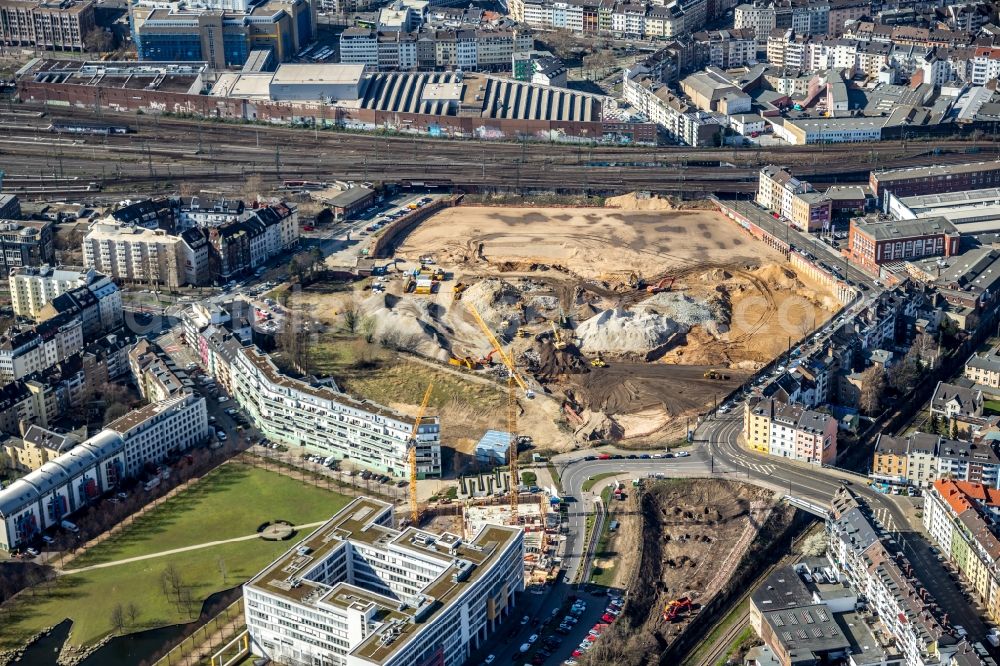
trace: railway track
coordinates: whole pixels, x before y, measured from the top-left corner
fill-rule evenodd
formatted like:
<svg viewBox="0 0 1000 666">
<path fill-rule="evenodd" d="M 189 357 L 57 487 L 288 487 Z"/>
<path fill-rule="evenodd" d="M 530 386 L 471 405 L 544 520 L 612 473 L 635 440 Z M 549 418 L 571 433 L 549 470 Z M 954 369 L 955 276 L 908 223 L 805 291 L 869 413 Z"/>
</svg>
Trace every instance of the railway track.
<svg viewBox="0 0 1000 666">
<path fill-rule="evenodd" d="M 384 136 L 181 119 L 103 113 L 98 119 L 90 109 L 59 108 L 46 118 L 19 117 L 15 128 L 0 121 L 0 136 L 10 169 L 21 174 L 50 173 L 58 177 L 98 182 L 107 189 L 149 194 L 175 190 L 178 182 L 210 182 L 237 187 L 253 174 L 270 186 L 284 179 L 379 181 L 435 180 L 465 191 L 551 191 L 563 193 L 611 193 L 638 189 L 673 194 L 720 192 L 738 193 L 755 191 L 760 165 L 782 163 L 819 185 L 867 180 L 867 171 L 874 168 L 957 163 L 986 159 L 1000 148 L 989 141 L 885 142 L 869 147 L 857 144 L 749 149 L 726 148 L 585 146 L 537 143 L 493 143 L 400 136 Z M 70 141 L 47 132 L 50 122 L 83 119 L 129 124 L 137 133 L 126 135 L 78 135 Z"/>
</svg>

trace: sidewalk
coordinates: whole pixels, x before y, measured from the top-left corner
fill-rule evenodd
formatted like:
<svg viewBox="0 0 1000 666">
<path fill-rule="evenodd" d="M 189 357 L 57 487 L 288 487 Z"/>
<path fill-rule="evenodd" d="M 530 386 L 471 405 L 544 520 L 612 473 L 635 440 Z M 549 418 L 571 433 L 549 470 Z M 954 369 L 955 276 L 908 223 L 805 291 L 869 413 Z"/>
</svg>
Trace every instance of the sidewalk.
<svg viewBox="0 0 1000 666">
<path fill-rule="evenodd" d="M 174 554 L 212 547 L 224 544 L 250 540 L 260 538 L 259 534 L 255 534 L 236 537 L 230 539 L 207 542 L 145 555 L 122 559 L 69 570 L 65 569 L 58 570 L 58 575 L 70 575 L 144 560 L 157 558 Z M 318 527 L 327 521 L 319 521 L 311 523 L 293 526 L 296 530 Z"/>
</svg>

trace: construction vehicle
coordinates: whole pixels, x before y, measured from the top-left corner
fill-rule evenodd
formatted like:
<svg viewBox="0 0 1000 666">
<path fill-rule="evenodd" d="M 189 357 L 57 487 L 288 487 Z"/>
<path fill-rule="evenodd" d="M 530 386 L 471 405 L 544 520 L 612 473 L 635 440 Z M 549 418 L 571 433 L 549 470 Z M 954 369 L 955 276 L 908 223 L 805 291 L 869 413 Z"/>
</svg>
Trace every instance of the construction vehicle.
<svg viewBox="0 0 1000 666">
<path fill-rule="evenodd" d="M 664 277 L 655 284 L 647 286 L 646 289 L 647 293 L 653 294 L 670 291 L 676 278 L 674 277 Z"/>
<path fill-rule="evenodd" d="M 555 321 L 551 321 L 551 326 L 553 334 L 553 343 L 556 349 L 562 350 L 567 347 L 567 343 L 562 337 L 559 330 L 556 325 Z"/>
<path fill-rule="evenodd" d="M 417 436 L 419 428 L 429 403 L 433 387 L 431 383 L 426 390 L 417 414 L 414 420 L 409 440 L 409 470 L 410 474 L 409 483 L 411 511 L 411 524 L 416 527 L 419 523 L 419 510 L 417 494 L 417 457 L 416 453 L 417 445 Z"/>
<path fill-rule="evenodd" d="M 682 613 L 689 613 L 693 607 L 692 601 L 690 597 L 685 596 L 678 599 L 671 600 L 664 608 L 663 615 L 663 619 L 668 622 L 673 622 L 678 619 Z"/>
<path fill-rule="evenodd" d="M 516 336 L 522 338 L 529 337 L 530 333 L 527 329 L 522 327 L 518 327 L 516 331 Z"/>
<path fill-rule="evenodd" d="M 432 294 L 435 288 L 433 280 L 425 277 L 416 278 L 415 287 L 415 294 Z"/>
<path fill-rule="evenodd" d="M 729 375 L 714 369 L 711 369 L 704 372 L 703 378 L 717 380 L 729 380 Z"/>
<path fill-rule="evenodd" d="M 534 393 L 516 372 L 513 357 L 503 350 L 499 342 L 486 323 L 478 311 L 471 303 L 467 303 L 467 308 L 474 318 L 486 336 L 493 348 L 493 350 L 500 358 L 503 363 L 507 368 L 510 375 L 525 393 L 525 397 L 530 398 L 534 398 Z"/>
<path fill-rule="evenodd" d="M 467 285 L 461 282 L 456 282 L 453 286 L 452 290 L 454 295 L 454 300 L 460 300 L 463 292 L 467 289 Z"/>
<path fill-rule="evenodd" d="M 595 358 L 591 360 L 591 366 L 598 368 L 602 368 L 607 367 L 607 364 L 599 353 Z"/>
<path fill-rule="evenodd" d="M 416 283 L 415 279 L 411 276 L 407 276 L 404 281 L 403 288 L 404 293 L 410 293 L 414 291 Z"/>
<path fill-rule="evenodd" d="M 623 284 L 633 288 L 638 288 L 642 281 L 638 274 L 633 271 L 625 270 L 601 274 L 599 279 L 610 284 Z"/>
<path fill-rule="evenodd" d="M 464 367 L 471 370 L 477 369 L 479 364 L 476 360 L 469 356 L 466 356 L 461 358 L 456 357 L 452 357 L 448 360 L 450 365 Z"/>
</svg>

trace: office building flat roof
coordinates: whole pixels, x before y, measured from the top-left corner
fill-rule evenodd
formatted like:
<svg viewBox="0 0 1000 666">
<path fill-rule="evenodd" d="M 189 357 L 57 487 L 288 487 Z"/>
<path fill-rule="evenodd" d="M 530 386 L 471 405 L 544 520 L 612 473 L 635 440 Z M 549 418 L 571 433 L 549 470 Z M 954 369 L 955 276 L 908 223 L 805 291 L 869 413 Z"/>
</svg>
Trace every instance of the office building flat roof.
<svg viewBox="0 0 1000 666">
<path fill-rule="evenodd" d="M 307 84 L 320 84 L 337 85 L 350 84 L 359 85 L 364 73 L 365 65 L 356 64 L 282 64 L 274 74 L 271 82 L 276 85 Z"/>
<path fill-rule="evenodd" d="M 953 165 L 936 165 L 921 167 L 913 167 L 872 172 L 873 177 L 882 183 L 898 180 L 908 180 L 916 178 L 923 178 L 937 176 L 943 176 L 984 171 L 993 171 L 1000 170 L 1000 160 L 984 161 Z"/>
<path fill-rule="evenodd" d="M 344 607 L 378 607 L 381 625 L 352 650 L 352 654 L 377 663 L 383 662 L 411 640 L 415 634 L 441 613 L 499 560 L 499 556 L 521 533 L 520 528 L 488 524 L 469 544 L 451 533 L 436 534 L 411 527 L 398 530 L 377 523 L 393 505 L 374 499 L 359 496 L 324 524 L 276 560 L 247 584 L 265 593 L 286 598 L 295 603 L 311 605 L 332 604 Z M 329 585 L 309 580 L 311 570 L 326 561 L 336 550 L 347 546 L 352 541 L 385 548 L 390 545 L 413 552 L 417 557 L 438 559 L 446 568 L 420 592 L 427 599 L 431 606 L 412 607 L 401 601 L 346 582 Z"/>
<path fill-rule="evenodd" d="M 876 241 L 901 240 L 905 238 L 925 236 L 932 236 L 938 234 L 955 235 L 959 233 L 955 226 L 943 217 L 933 217 L 910 220 L 886 221 L 870 220 L 862 218 L 853 219 L 850 224 L 858 231 L 870 236 Z"/>
</svg>

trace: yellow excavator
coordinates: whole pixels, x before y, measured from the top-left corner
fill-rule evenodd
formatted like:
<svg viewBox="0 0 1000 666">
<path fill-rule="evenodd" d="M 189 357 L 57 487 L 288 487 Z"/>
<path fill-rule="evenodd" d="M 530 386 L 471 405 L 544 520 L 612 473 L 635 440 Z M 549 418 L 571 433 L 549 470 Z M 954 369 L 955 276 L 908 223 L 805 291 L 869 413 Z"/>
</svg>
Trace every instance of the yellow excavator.
<svg viewBox="0 0 1000 666">
<path fill-rule="evenodd" d="M 597 356 L 590 361 L 591 365 L 596 368 L 604 368 L 608 366 L 606 362 L 598 352 Z"/>
<path fill-rule="evenodd" d="M 556 349 L 562 350 L 567 347 L 567 342 L 563 339 L 559 330 L 556 325 L 555 321 L 551 321 L 551 326 L 553 334 L 553 343 Z"/>
</svg>

